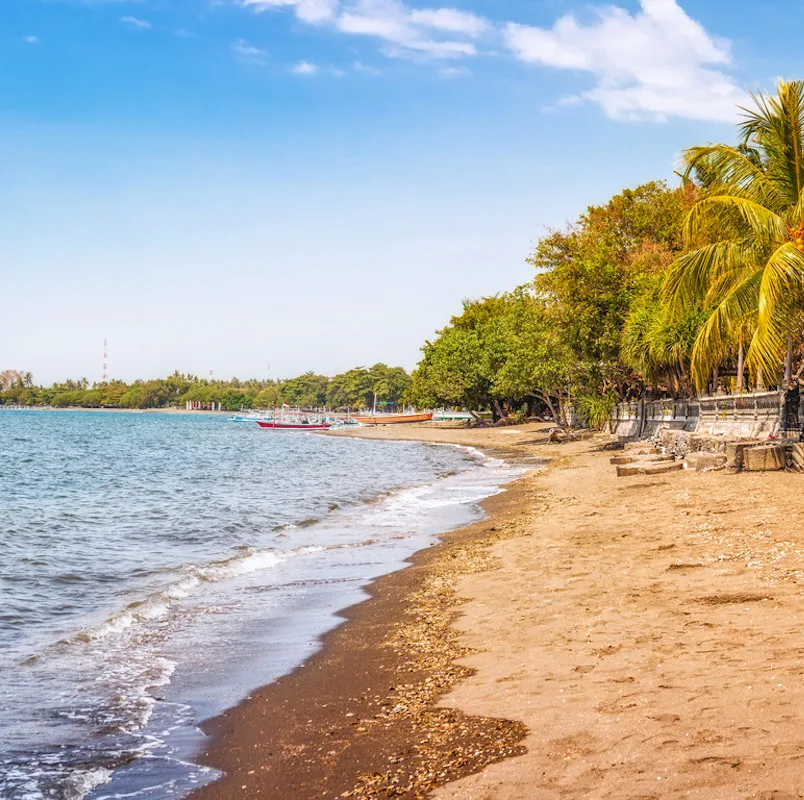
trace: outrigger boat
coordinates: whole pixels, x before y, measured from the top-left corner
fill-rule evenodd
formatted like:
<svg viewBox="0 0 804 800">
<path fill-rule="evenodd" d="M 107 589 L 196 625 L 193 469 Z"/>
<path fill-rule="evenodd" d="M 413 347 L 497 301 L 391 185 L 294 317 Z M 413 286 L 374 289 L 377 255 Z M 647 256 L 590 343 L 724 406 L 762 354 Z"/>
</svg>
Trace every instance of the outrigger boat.
<svg viewBox="0 0 804 800">
<path fill-rule="evenodd" d="M 314 422 L 303 420 L 297 422 L 281 421 L 274 420 L 268 421 L 258 420 L 257 425 L 261 428 L 275 430 L 302 430 L 306 431 L 327 430 L 331 427 L 331 423 L 327 422 Z"/>
<path fill-rule="evenodd" d="M 257 424 L 260 428 L 272 430 L 292 430 L 315 431 L 328 430 L 332 424 L 326 417 L 318 415 L 311 416 L 298 409 L 294 412 L 287 413 L 288 406 L 284 405 L 281 412 L 275 407 L 272 416 L 256 420 Z"/>
<path fill-rule="evenodd" d="M 366 425 L 377 425 L 404 424 L 428 422 L 433 419 L 433 413 L 426 413 L 424 414 L 397 414 L 366 416 L 365 417 L 359 416 L 354 417 L 356 422 Z"/>
</svg>

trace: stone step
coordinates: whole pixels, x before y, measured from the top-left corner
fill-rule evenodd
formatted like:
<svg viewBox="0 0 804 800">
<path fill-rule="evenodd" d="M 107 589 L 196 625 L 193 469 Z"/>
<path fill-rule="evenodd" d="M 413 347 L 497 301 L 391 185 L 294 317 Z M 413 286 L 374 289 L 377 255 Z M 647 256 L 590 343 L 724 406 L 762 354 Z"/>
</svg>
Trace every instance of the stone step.
<svg viewBox="0 0 804 800">
<path fill-rule="evenodd" d="M 655 475 L 674 472 L 682 470 L 685 466 L 680 462 L 663 461 L 665 462 L 641 463 L 634 463 L 626 465 L 617 466 L 617 477 L 623 477 L 641 475 Z"/>
<path fill-rule="evenodd" d="M 646 450 L 655 450 L 655 448 L 651 441 L 641 440 L 639 441 L 634 441 L 625 443 L 624 449 L 628 451 L 645 449 Z"/>
<path fill-rule="evenodd" d="M 675 461 L 674 456 L 670 455 L 665 455 L 657 453 L 638 453 L 634 454 L 610 457 L 610 463 L 614 465 L 622 465 L 634 463 L 646 463 L 670 461 Z"/>
</svg>

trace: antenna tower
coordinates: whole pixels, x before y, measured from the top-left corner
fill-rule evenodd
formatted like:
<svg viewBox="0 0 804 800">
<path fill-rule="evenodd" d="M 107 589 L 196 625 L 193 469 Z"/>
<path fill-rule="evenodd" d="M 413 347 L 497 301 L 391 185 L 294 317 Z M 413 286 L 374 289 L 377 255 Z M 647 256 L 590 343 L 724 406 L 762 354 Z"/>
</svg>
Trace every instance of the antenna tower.
<svg viewBox="0 0 804 800">
<path fill-rule="evenodd" d="M 107 384 L 108 380 L 108 362 L 107 345 L 107 341 L 105 338 L 103 341 L 103 349 L 102 372 L 102 382 Z"/>
</svg>

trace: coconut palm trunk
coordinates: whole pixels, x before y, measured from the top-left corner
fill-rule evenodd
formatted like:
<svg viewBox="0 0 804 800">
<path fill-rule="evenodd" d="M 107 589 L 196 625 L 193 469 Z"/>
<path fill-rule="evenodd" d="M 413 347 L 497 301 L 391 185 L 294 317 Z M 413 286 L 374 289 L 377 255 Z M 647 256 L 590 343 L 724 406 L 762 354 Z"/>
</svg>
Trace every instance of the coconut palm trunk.
<svg viewBox="0 0 804 800">
<path fill-rule="evenodd" d="M 792 369 L 793 349 L 793 341 L 792 334 L 789 334 L 787 340 L 787 346 L 785 360 L 785 367 L 784 380 L 785 388 L 787 388 L 791 382 L 793 373 Z"/>
</svg>

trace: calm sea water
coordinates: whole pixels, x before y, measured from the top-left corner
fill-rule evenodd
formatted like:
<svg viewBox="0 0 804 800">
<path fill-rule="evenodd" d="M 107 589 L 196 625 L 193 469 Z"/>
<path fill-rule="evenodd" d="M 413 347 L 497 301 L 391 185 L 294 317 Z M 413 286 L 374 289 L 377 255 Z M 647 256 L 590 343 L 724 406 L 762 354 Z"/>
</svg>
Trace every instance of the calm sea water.
<svg viewBox="0 0 804 800">
<path fill-rule="evenodd" d="M 134 797 L 150 800 L 174 800 L 215 775 L 192 762 L 203 742 L 198 723 L 239 702 L 253 689 L 289 672 L 313 652 L 321 635 L 337 623 L 335 612 L 361 599 L 367 581 L 400 567 L 411 553 L 432 542 L 435 533 L 463 525 L 481 516 L 478 503 L 519 471 L 469 450 L 412 443 L 380 442 L 268 431 L 210 416 L 110 413 L 0 411 L 0 796 L 5 800 L 69 800 Z"/>
</svg>

